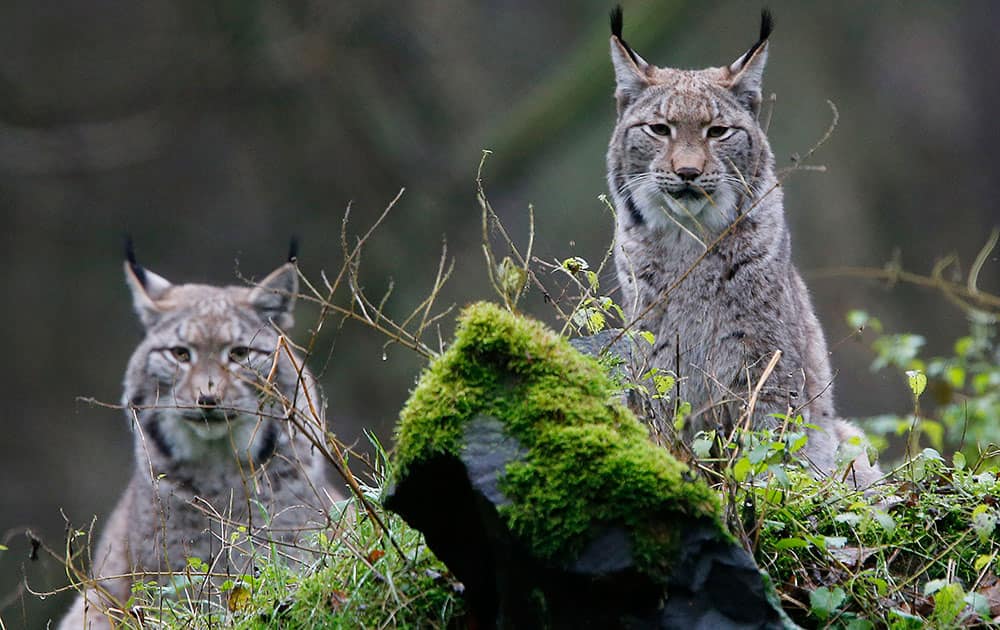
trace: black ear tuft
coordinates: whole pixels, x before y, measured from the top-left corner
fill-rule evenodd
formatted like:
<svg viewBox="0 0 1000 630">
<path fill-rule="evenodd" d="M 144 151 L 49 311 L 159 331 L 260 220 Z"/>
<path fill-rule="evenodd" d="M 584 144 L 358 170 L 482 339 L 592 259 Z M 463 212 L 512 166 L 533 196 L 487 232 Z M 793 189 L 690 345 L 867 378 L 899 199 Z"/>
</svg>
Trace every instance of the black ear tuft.
<svg viewBox="0 0 1000 630">
<path fill-rule="evenodd" d="M 629 56 L 637 66 L 642 65 L 636 54 L 622 37 L 623 25 L 623 11 L 620 5 L 616 5 L 614 9 L 610 12 L 610 21 L 612 33 L 618 40 Z"/>
<path fill-rule="evenodd" d="M 740 61 L 741 65 L 746 63 L 754 54 L 768 39 L 773 31 L 774 21 L 772 14 L 768 8 L 763 8 L 761 12 L 761 24 L 759 38 L 757 42 L 750 48 Z"/>
<path fill-rule="evenodd" d="M 292 263 L 296 262 L 298 258 L 299 248 L 299 239 L 297 235 L 292 235 L 289 245 L 288 262 Z"/>
<path fill-rule="evenodd" d="M 133 273 L 144 288 L 147 283 L 146 273 L 144 268 L 137 263 L 132 236 L 129 232 L 125 232 L 124 237 L 124 246 L 126 259 Z"/>
<path fill-rule="evenodd" d="M 623 21 L 623 11 L 620 5 L 616 5 L 610 13 L 610 23 L 612 34 L 620 40 L 622 39 Z"/>
<path fill-rule="evenodd" d="M 773 17 L 769 9 L 765 7 L 761 12 L 761 26 L 759 38 L 759 42 L 763 42 L 767 40 L 773 31 L 774 22 Z"/>
</svg>

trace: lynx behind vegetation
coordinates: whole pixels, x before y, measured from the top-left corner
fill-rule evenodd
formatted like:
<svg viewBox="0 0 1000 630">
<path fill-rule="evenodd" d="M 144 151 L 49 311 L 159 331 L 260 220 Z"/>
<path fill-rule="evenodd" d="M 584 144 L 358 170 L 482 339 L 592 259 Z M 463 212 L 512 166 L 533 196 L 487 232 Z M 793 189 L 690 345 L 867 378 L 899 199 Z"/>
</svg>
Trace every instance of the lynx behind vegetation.
<svg viewBox="0 0 1000 630">
<path fill-rule="evenodd" d="M 212 573 L 238 575 L 249 570 L 253 555 L 273 547 L 281 554 L 297 555 L 294 546 L 309 532 L 327 524 L 323 506 L 328 504 L 325 461 L 309 439 L 322 439 L 324 428 L 309 407 L 322 414 L 322 406 L 313 378 L 297 356 L 293 365 L 278 329 L 290 326 L 298 281 L 296 268 L 290 262 L 266 277 L 258 287 L 217 287 L 194 284 L 175 285 L 136 264 L 132 255 L 125 266 L 126 279 L 146 335 L 130 359 L 125 377 L 123 402 L 134 433 L 135 468 L 131 481 L 91 554 L 93 582 L 89 583 L 59 627 L 65 630 L 110 628 L 109 618 L 120 619 L 134 582 L 156 580 L 162 573 L 182 570 L 191 557 L 210 564 Z"/>
<path fill-rule="evenodd" d="M 782 356 L 756 399 L 752 419 L 754 428 L 777 427 L 782 423 L 771 414 L 802 414 L 807 424 L 815 425 L 801 454 L 817 474 L 834 474 L 838 446 L 853 437 L 863 438 L 859 430 L 835 416 L 828 350 L 805 286 L 792 263 L 789 233 L 783 213 L 782 193 L 774 172 L 774 160 L 765 132 L 758 123 L 762 80 L 772 23 L 769 13 L 763 13 L 759 41 L 729 66 L 692 71 L 657 67 L 645 61 L 622 40 L 622 16 L 619 8 L 612 15 L 611 53 L 616 79 L 617 120 L 607 153 L 608 181 L 617 209 L 615 258 L 625 311 L 656 336 L 650 363 L 678 375 L 681 398 L 694 404 L 687 432 L 721 427 L 728 431 L 746 410 L 750 394 L 778 349 Z M 881 474 L 862 456 L 856 459 L 848 477 L 860 487 L 874 482 Z"/>
</svg>

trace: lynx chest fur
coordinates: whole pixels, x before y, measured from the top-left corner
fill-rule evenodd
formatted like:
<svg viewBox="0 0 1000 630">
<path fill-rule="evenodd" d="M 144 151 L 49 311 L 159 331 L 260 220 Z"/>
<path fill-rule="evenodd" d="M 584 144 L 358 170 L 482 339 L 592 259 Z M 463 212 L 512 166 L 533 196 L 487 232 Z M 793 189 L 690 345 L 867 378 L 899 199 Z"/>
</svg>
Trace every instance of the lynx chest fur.
<svg viewBox="0 0 1000 630">
<path fill-rule="evenodd" d="M 617 121 L 607 151 L 608 182 L 616 207 L 615 263 L 622 292 L 621 303 L 639 327 L 655 333 L 652 364 L 677 374 L 681 397 L 694 405 L 687 433 L 708 428 L 729 428 L 748 411 L 748 401 L 772 357 L 781 356 L 755 398 L 752 427 L 776 427 L 776 415 L 800 414 L 813 426 L 803 457 L 817 474 L 834 474 L 838 444 L 862 434 L 836 416 L 826 342 L 802 280 L 792 264 L 790 238 L 783 211 L 783 201 L 768 140 L 757 120 L 761 102 L 761 84 L 771 29 L 771 15 L 764 13 L 759 40 L 731 65 L 695 71 L 656 67 L 643 59 L 622 40 L 622 17 L 619 9 L 612 16 L 611 54 L 616 78 Z M 869 484 L 879 473 L 859 457 L 850 473 L 858 484 Z"/>
<path fill-rule="evenodd" d="M 191 284 L 175 285 L 136 264 L 132 256 L 124 269 L 135 307 L 145 329 L 145 337 L 130 358 L 124 381 L 123 403 L 134 434 L 135 469 L 128 486 L 91 555 L 93 579 L 60 626 L 63 630 L 109 628 L 111 619 L 120 619 L 134 581 L 162 580 L 162 574 L 183 569 L 191 557 L 211 565 L 213 574 L 239 575 L 250 569 L 255 555 L 275 549 L 294 558 L 297 546 L 313 531 L 326 526 L 327 484 L 325 459 L 321 453 L 324 436 L 323 407 L 313 378 L 282 336 L 281 329 L 291 325 L 298 270 L 291 263 L 281 267 L 255 287 L 219 287 Z"/>
</svg>

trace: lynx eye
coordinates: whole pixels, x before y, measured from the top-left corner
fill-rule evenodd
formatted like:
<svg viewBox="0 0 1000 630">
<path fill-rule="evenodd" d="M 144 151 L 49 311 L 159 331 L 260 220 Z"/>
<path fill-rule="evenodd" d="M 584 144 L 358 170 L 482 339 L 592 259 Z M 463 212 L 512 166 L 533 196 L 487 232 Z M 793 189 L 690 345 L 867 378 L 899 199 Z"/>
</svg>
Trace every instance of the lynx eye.
<svg viewBox="0 0 1000 630">
<path fill-rule="evenodd" d="M 251 350 L 245 346 L 235 346 L 229 350 L 229 359 L 235 362 L 240 362 L 244 361 L 249 357 Z"/>
<path fill-rule="evenodd" d="M 706 131 L 706 136 L 709 138 L 720 138 L 728 134 L 730 130 L 730 127 L 720 126 L 710 126 Z"/>
<path fill-rule="evenodd" d="M 670 136 L 670 128 L 667 124 L 658 123 L 656 124 L 651 124 L 647 125 L 648 129 L 655 135 L 667 137 Z"/>
<path fill-rule="evenodd" d="M 191 359 L 191 353 L 189 349 L 185 347 L 180 346 L 176 346 L 169 349 L 170 352 L 174 359 L 182 363 L 188 363 Z"/>
</svg>

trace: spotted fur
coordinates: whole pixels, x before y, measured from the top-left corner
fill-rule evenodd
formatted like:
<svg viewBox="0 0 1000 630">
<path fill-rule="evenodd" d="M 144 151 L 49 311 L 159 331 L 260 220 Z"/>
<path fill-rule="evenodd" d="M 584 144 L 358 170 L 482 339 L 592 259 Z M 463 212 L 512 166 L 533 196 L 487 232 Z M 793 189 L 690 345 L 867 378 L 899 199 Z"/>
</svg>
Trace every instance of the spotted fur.
<svg viewBox="0 0 1000 630">
<path fill-rule="evenodd" d="M 695 405 L 687 431 L 730 427 L 741 414 L 770 357 L 779 349 L 782 357 L 756 400 L 753 426 L 776 426 L 773 414 L 800 413 L 815 426 L 802 455 L 818 474 L 833 474 L 839 444 L 862 433 L 836 416 L 827 346 L 803 281 L 792 264 L 789 232 L 784 218 L 782 193 L 774 172 L 774 159 L 765 133 L 758 122 L 762 78 L 772 24 L 770 14 L 764 12 L 760 40 L 728 66 L 696 70 L 663 69 L 647 62 L 621 40 L 621 14 L 612 20 L 611 54 L 616 78 L 617 120 L 607 152 L 608 182 L 617 211 L 615 259 L 626 311 L 656 336 L 651 363 L 679 375 L 681 398 Z M 880 473 L 861 456 L 854 464 L 852 479 L 861 486 L 874 482 Z"/>
<path fill-rule="evenodd" d="M 145 326 L 145 336 L 129 360 L 124 382 L 123 404 L 134 433 L 135 471 L 92 556 L 95 577 L 128 576 L 98 581 L 112 596 L 111 601 L 92 590 L 81 596 L 59 627 L 65 630 L 109 628 L 108 618 L 101 612 L 109 605 L 128 600 L 133 580 L 157 579 L 157 573 L 182 570 L 192 556 L 212 564 L 212 572 L 239 575 L 248 570 L 254 554 L 267 551 L 274 540 L 287 553 L 286 543 L 299 543 L 307 533 L 325 525 L 326 465 L 310 438 L 322 440 L 325 426 L 309 410 L 324 411 L 314 379 L 297 356 L 294 365 L 279 342 L 280 328 L 291 326 L 298 273 L 291 262 L 282 266 L 255 287 L 218 287 L 195 284 L 175 285 L 137 264 L 130 247 L 124 270 L 136 311 Z M 221 552 L 225 540 L 243 525 L 255 542 Z"/>
</svg>

